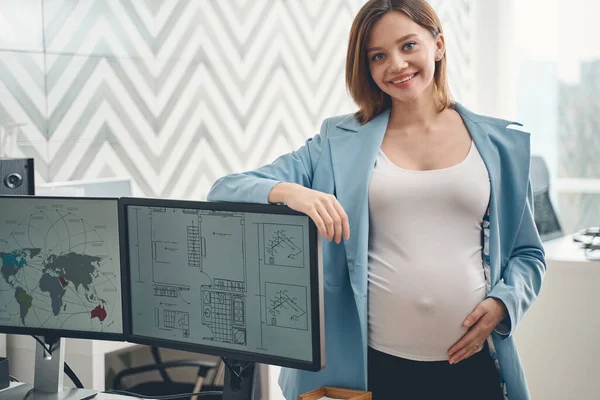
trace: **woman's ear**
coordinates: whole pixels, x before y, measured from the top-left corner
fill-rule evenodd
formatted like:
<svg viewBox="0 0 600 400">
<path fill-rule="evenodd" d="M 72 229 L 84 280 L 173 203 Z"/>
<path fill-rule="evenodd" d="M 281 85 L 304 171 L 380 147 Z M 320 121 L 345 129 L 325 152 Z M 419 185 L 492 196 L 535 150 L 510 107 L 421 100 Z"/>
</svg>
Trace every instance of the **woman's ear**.
<svg viewBox="0 0 600 400">
<path fill-rule="evenodd" d="M 445 53 L 445 39 L 443 34 L 439 32 L 435 38 L 436 53 L 435 56 L 436 61 L 440 61 L 443 57 Z"/>
</svg>

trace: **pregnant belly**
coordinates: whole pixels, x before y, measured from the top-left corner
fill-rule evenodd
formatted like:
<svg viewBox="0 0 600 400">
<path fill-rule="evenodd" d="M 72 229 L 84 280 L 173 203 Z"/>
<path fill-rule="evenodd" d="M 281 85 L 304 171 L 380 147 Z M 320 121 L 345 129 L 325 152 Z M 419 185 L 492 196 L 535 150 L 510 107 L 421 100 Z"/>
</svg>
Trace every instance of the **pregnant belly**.
<svg viewBox="0 0 600 400">
<path fill-rule="evenodd" d="M 378 350 L 400 357 L 423 361 L 431 361 L 448 360 L 447 350 L 469 330 L 462 326 L 463 321 L 486 296 L 484 273 L 477 270 L 466 271 L 462 274 L 456 274 L 450 277 L 439 274 L 432 276 L 414 274 L 410 279 L 386 279 L 369 274 L 369 344 Z"/>
</svg>

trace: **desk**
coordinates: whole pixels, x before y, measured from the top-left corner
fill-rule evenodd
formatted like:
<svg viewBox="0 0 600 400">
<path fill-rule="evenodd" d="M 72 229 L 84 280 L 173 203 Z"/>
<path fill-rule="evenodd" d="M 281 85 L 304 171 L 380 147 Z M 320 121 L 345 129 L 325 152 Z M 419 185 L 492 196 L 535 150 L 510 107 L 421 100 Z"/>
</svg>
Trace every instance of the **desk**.
<svg viewBox="0 0 600 400">
<path fill-rule="evenodd" d="M 105 358 L 107 354 L 140 345 L 124 342 L 117 342 L 90 340 L 66 339 L 66 360 L 82 382 L 85 388 L 92 388 L 96 390 L 105 390 Z M 35 340 L 29 336 L 13 335 L 7 335 L 7 353 L 10 360 L 11 374 L 24 382 L 34 382 Z M 65 377 L 65 386 L 71 386 L 70 380 Z"/>
<path fill-rule="evenodd" d="M 540 295 L 517 329 L 515 337 L 533 400 L 593 400 L 600 398 L 600 384 L 596 381 L 600 375 L 600 344 L 598 340 L 600 329 L 600 311 L 597 306 L 600 301 L 597 293 L 600 287 L 600 262 L 587 260 L 579 247 L 568 236 L 543 243 L 546 251 L 547 270 Z"/>
<path fill-rule="evenodd" d="M 113 394 L 101 393 L 99 391 L 93 399 L 94 400 L 133 400 L 137 399 L 136 397 L 126 396 Z M 15 383 L 13 381 L 7 389 L 0 390 L 0 398 L 2 398 L 2 392 L 7 390 L 16 388 L 24 384 L 21 383 Z M 208 400 L 221 400 L 223 396 L 216 395 L 214 396 L 205 396 L 201 398 Z"/>
<path fill-rule="evenodd" d="M 92 400 L 138 400 L 138 398 L 129 396 L 116 395 L 114 394 L 98 393 Z M 199 396 L 197 400 L 222 400 L 222 395 L 210 395 L 208 396 Z M 139 398 L 142 399 L 144 398 Z"/>
</svg>

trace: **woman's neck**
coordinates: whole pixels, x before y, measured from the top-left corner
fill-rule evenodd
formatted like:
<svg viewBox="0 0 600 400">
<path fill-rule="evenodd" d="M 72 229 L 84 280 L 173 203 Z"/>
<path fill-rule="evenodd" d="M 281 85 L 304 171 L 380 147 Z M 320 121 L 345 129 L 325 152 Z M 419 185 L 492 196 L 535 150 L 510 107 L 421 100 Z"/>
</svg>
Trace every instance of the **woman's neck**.
<svg viewBox="0 0 600 400">
<path fill-rule="evenodd" d="M 390 117 L 387 129 L 404 131 L 408 132 L 417 130 L 420 131 L 427 130 L 436 124 L 440 115 L 436 100 L 433 96 L 422 96 L 409 102 L 402 102 L 392 98 L 392 107 L 390 113 Z"/>
</svg>

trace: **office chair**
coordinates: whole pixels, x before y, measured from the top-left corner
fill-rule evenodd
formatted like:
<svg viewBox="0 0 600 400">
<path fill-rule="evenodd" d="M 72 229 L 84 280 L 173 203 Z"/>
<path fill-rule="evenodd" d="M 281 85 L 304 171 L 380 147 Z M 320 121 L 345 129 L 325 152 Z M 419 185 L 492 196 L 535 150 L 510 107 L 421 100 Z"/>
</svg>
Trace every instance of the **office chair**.
<svg viewBox="0 0 600 400">
<path fill-rule="evenodd" d="M 152 346 L 151 349 L 155 364 L 129 368 L 119 372 L 113 379 L 113 390 L 118 390 L 130 392 L 138 394 L 142 396 L 164 396 L 198 392 L 205 391 L 221 391 L 222 387 L 214 385 L 223 369 L 221 360 L 217 361 L 181 360 L 176 361 L 162 362 L 158 347 Z M 194 367 L 198 368 L 196 383 L 180 382 L 173 381 L 167 373 L 167 369 L 180 367 Z M 160 373 L 162 380 L 145 382 L 140 383 L 131 387 L 124 386 L 122 380 L 126 377 L 149 371 L 157 371 Z M 190 399 L 195 400 L 196 397 L 203 400 L 214 399 L 220 399 L 220 396 L 205 396 L 201 397 L 193 396 Z M 212 379 L 207 382 L 207 376 L 212 373 Z"/>
<path fill-rule="evenodd" d="M 531 156 L 530 174 L 534 199 L 534 218 L 537 230 L 543 242 L 563 236 L 564 236 L 563 228 L 556 211 L 552 203 L 550 196 L 550 174 L 546 163 L 542 156 Z"/>
</svg>

